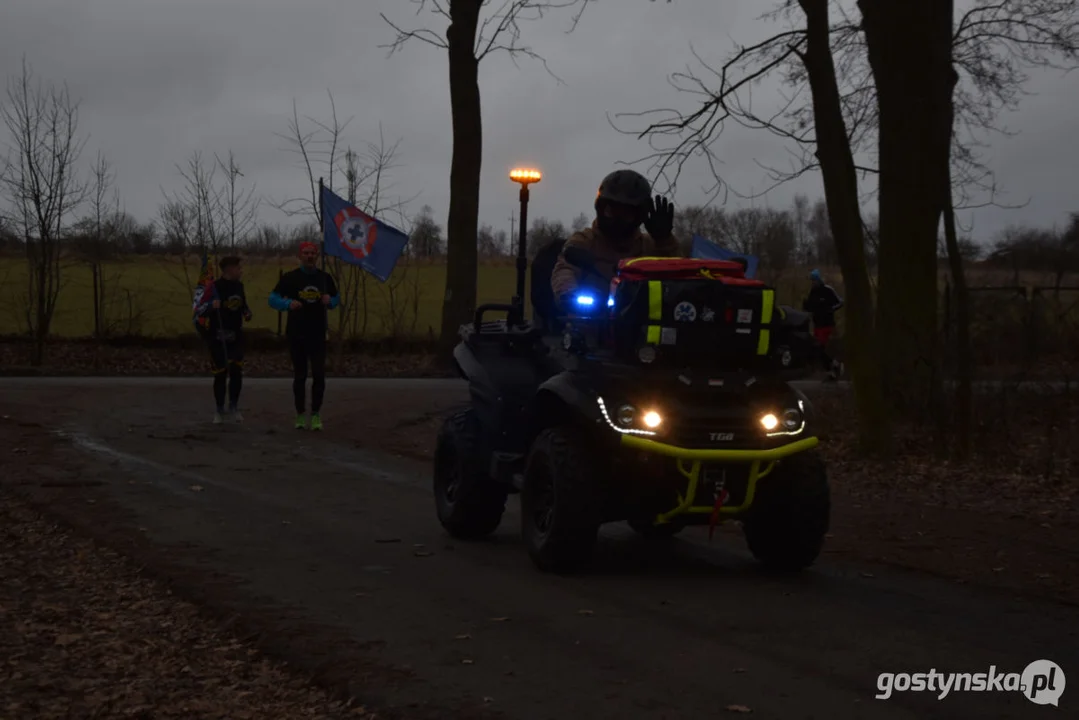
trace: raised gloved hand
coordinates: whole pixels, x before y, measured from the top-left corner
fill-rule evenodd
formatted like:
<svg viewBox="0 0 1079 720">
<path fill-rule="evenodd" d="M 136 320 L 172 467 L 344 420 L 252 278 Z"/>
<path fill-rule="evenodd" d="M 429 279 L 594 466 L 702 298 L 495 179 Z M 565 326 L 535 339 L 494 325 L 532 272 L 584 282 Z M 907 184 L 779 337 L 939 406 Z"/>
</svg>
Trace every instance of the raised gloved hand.
<svg viewBox="0 0 1079 720">
<path fill-rule="evenodd" d="M 654 240 L 661 241 L 669 237 L 673 231 L 674 213 L 673 204 L 658 194 L 651 202 L 644 224 L 646 230 Z"/>
</svg>

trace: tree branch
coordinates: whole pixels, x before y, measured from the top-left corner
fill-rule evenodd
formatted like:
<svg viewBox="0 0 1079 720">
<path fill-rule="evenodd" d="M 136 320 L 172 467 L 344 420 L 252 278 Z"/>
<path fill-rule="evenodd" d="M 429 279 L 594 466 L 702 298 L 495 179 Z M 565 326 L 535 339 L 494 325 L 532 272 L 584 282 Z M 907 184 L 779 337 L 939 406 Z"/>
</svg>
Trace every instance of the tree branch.
<svg viewBox="0 0 1079 720">
<path fill-rule="evenodd" d="M 551 77 L 561 84 L 562 80 L 550 68 L 546 60 L 529 46 L 521 44 L 522 37 L 521 22 L 542 19 L 551 11 L 576 7 L 568 32 L 572 32 L 576 27 L 589 3 L 597 0 L 501 0 L 497 7 L 479 21 L 473 53 L 478 63 L 493 53 L 505 53 L 517 67 L 518 57 L 527 57 L 540 62 Z M 444 2 L 437 0 L 409 0 L 417 7 L 416 14 L 420 15 L 425 10 L 438 17 L 438 22 L 444 24 L 440 32 L 425 27 L 407 29 L 389 19 L 383 12 L 379 14 L 395 33 L 393 41 L 379 46 L 389 50 L 388 56 L 395 53 L 411 40 L 417 40 L 443 50 L 448 50 L 448 43 L 445 37 L 446 30 L 453 21 L 451 13 Z M 483 0 L 482 5 L 489 8 L 491 0 Z"/>
</svg>

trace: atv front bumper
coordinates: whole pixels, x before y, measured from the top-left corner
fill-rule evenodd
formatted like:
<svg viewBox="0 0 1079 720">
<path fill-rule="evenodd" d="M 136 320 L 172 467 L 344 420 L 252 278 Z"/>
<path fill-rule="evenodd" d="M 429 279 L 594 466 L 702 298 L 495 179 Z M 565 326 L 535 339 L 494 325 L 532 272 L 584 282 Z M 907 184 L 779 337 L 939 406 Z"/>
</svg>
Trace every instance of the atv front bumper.
<svg viewBox="0 0 1079 720">
<path fill-rule="evenodd" d="M 813 436 L 768 449 L 754 450 L 692 449 L 682 448 L 641 437 L 626 434 L 621 437 L 621 444 L 630 449 L 670 457 L 676 460 L 678 472 L 687 479 L 686 493 L 678 492 L 678 503 L 674 508 L 655 517 L 654 524 L 662 525 L 681 515 L 711 515 L 717 511 L 715 505 L 694 505 L 701 478 L 702 465 L 706 463 L 749 464 L 748 477 L 743 501 L 738 505 L 723 505 L 717 510 L 722 517 L 742 514 L 752 506 L 758 480 L 772 472 L 778 460 L 816 447 L 819 443 L 818 438 Z"/>
</svg>

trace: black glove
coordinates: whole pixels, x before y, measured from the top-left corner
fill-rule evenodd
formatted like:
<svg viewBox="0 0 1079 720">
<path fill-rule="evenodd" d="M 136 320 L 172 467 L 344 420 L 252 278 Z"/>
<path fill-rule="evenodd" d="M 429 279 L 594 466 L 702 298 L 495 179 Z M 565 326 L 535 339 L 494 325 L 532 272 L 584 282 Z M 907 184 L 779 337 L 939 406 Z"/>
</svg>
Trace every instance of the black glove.
<svg viewBox="0 0 1079 720">
<path fill-rule="evenodd" d="M 669 201 L 658 194 L 651 202 L 644 224 L 647 231 L 654 240 L 661 241 L 666 239 L 672 234 L 674 218 L 674 207 Z"/>
</svg>

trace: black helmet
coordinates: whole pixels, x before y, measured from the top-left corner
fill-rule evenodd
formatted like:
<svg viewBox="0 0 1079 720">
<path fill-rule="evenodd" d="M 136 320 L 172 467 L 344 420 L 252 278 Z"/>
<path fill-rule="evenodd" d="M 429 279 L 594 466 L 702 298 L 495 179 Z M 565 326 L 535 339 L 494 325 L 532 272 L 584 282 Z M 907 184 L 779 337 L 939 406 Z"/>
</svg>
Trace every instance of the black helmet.
<svg viewBox="0 0 1079 720">
<path fill-rule="evenodd" d="M 649 207 L 651 200 L 651 187 L 646 178 L 636 171 L 628 169 L 619 169 L 608 174 L 602 181 L 598 190 L 596 200 L 597 209 L 602 200 L 634 207 L 646 212 Z"/>
</svg>

